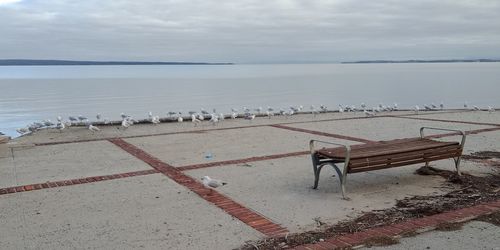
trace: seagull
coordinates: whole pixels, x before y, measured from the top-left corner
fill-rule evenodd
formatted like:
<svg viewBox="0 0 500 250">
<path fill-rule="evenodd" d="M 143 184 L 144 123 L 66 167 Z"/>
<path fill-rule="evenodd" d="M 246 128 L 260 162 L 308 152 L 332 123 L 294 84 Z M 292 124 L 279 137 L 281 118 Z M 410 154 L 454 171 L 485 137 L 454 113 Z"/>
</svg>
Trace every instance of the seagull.
<svg viewBox="0 0 500 250">
<path fill-rule="evenodd" d="M 414 110 L 415 113 L 418 113 L 420 109 L 418 105 L 415 105 Z"/>
<path fill-rule="evenodd" d="M 495 112 L 495 109 L 490 106 L 488 106 L 488 112 L 490 113 Z"/>
<path fill-rule="evenodd" d="M 217 116 L 218 115 L 212 114 L 211 115 L 210 123 L 211 121 L 214 126 L 217 124 L 218 124 L 219 120 Z"/>
<path fill-rule="evenodd" d="M 227 183 L 220 180 L 210 178 L 209 176 L 203 176 L 201 179 L 204 186 L 208 188 L 217 188 L 221 186 L 227 185 Z"/>
<path fill-rule="evenodd" d="M 89 124 L 88 129 L 93 132 L 96 132 L 101 130 L 97 127 L 91 124 Z"/>
<path fill-rule="evenodd" d="M 434 109 L 438 108 L 437 107 L 434 103 L 431 103 L 431 107 Z"/>
<path fill-rule="evenodd" d="M 320 105 L 320 109 L 324 112 L 327 112 L 328 110 L 326 106 L 324 105 Z"/>
<path fill-rule="evenodd" d="M 153 115 L 151 111 L 149 111 L 148 115 L 149 119 L 152 119 L 153 117 Z"/>
<path fill-rule="evenodd" d="M 30 130 L 27 128 L 19 128 L 15 130 L 17 131 L 15 132 L 17 132 L 22 135 L 24 135 L 30 133 Z"/>
<path fill-rule="evenodd" d="M 481 109 L 479 107 L 474 105 L 473 108 L 475 111 L 479 111 Z"/>
<path fill-rule="evenodd" d="M 191 118 L 192 123 L 196 124 L 194 125 L 197 126 L 197 124 L 201 122 L 201 121 L 197 119 L 195 114 L 193 114 L 192 113 Z"/>
<path fill-rule="evenodd" d="M 125 129 L 126 129 L 132 125 L 133 125 L 133 123 L 130 119 L 126 118 L 122 120 L 121 126 Z"/>
<path fill-rule="evenodd" d="M 270 120 L 271 119 L 271 115 L 272 116 L 275 114 L 268 110 L 266 112 L 266 114 Z"/>
<path fill-rule="evenodd" d="M 202 121 L 204 120 L 204 116 L 201 114 L 199 114 L 198 117 L 199 120 Z"/>
<path fill-rule="evenodd" d="M 79 115 L 78 118 L 81 122 L 88 120 L 88 118 L 82 115 Z"/>
<path fill-rule="evenodd" d="M 169 111 L 168 114 L 169 116 L 173 116 L 173 115 L 177 114 L 177 112 Z"/>
<path fill-rule="evenodd" d="M 77 118 L 73 116 L 69 116 L 68 119 L 69 117 L 70 122 L 76 122 L 79 120 Z"/>
<path fill-rule="evenodd" d="M 254 114 L 248 114 L 245 116 L 245 120 L 246 119 L 251 121 L 255 119 L 256 115 Z"/>
<path fill-rule="evenodd" d="M 207 111 L 202 108 L 201 111 L 202 114 L 207 115 L 209 114 Z"/>
<path fill-rule="evenodd" d="M 424 104 L 425 111 L 426 110 L 431 110 L 431 106 L 430 108 L 427 104 Z"/>
<path fill-rule="evenodd" d="M 366 106 L 364 102 L 362 102 L 360 106 L 362 109 L 366 109 Z"/>
<path fill-rule="evenodd" d="M 101 119 L 101 115 L 99 112 L 96 116 L 96 118 L 99 122 Z"/>
<path fill-rule="evenodd" d="M 236 116 L 238 116 L 236 112 L 233 112 L 231 115 L 231 119 L 234 119 L 238 117 Z"/>
<path fill-rule="evenodd" d="M 120 114 L 122 115 L 120 115 L 122 119 L 125 119 L 130 116 L 123 113 Z"/>
<path fill-rule="evenodd" d="M 222 113 L 220 113 L 218 119 L 220 120 L 218 121 L 223 121 L 225 119 L 225 115 Z"/>
<path fill-rule="evenodd" d="M 311 112 L 312 115 L 313 113 L 313 116 L 316 116 L 316 114 L 319 114 L 319 111 L 317 111 L 314 105 L 312 105 L 310 106 Z"/>
<path fill-rule="evenodd" d="M 62 117 L 60 116 L 58 116 L 57 119 L 58 122 L 61 122 L 62 121 Z"/>
<path fill-rule="evenodd" d="M 237 113 L 238 111 L 239 110 L 235 108 L 231 108 L 231 110 L 233 113 Z"/>
<path fill-rule="evenodd" d="M 188 114 L 191 115 L 198 113 L 195 111 L 189 111 Z"/>
<path fill-rule="evenodd" d="M 468 107 L 467 101 L 466 103 L 465 101 L 463 107 L 466 108 Z"/>
<path fill-rule="evenodd" d="M 398 109 L 398 104 L 396 103 L 394 103 L 393 108 L 393 110 L 397 111 Z"/>
<path fill-rule="evenodd" d="M 160 117 L 158 116 L 154 116 L 151 118 L 151 122 L 154 124 L 159 124 L 160 122 Z"/>
<path fill-rule="evenodd" d="M 179 123 L 183 122 L 183 117 L 181 116 L 180 115 L 177 119 L 177 120 Z"/>
<path fill-rule="evenodd" d="M 254 110 L 258 112 L 256 113 L 260 114 L 262 111 L 262 107 L 259 107 Z"/>
<path fill-rule="evenodd" d="M 56 130 L 57 128 L 61 133 L 65 128 L 66 127 L 65 124 L 63 122 L 58 122 L 56 126 Z"/>
<path fill-rule="evenodd" d="M 364 110 L 364 113 L 366 117 L 374 117 L 375 114 L 372 112 L 370 112 L 366 110 Z"/>
<path fill-rule="evenodd" d="M 344 112 L 344 109 L 342 105 L 340 103 L 339 106 L 339 112 L 342 113 Z"/>
<path fill-rule="evenodd" d="M 50 126 L 54 126 L 55 124 L 49 119 L 42 121 L 45 126 L 49 127 Z"/>
<path fill-rule="evenodd" d="M 444 104 L 442 101 L 440 104 L 440 109 L 443 110 L 444 108 Z"/>
</svg>

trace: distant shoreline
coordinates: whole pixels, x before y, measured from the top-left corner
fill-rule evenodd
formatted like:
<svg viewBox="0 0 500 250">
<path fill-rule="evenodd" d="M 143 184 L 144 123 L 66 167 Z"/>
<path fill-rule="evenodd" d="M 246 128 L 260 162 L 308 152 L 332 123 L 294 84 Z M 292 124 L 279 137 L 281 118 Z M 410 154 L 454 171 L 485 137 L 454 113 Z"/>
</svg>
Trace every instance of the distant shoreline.
<svg viewBox="0 0 500 250">
<path fill-rule="evenodd" d="M 354 61 L 340 62 L 343 64 L 356 64 L 383 63 L 454 63 L 475 62 L 500 62 L 500 60 L 498 59 L 447 59 L 449 60 L 443 59 L 445 60 L 370 60 Z"/>
<path fill-rule="evenodd" d="M 217 63 L 195 62 L 151 62 L 129 61 L 83 61 L 61 60 L 42 60 L 20 59 L 4 59 L 0 61 L 0 66 L 72 66 L 111 65 L 232 65 L 235 63 Z"/>
</svg>

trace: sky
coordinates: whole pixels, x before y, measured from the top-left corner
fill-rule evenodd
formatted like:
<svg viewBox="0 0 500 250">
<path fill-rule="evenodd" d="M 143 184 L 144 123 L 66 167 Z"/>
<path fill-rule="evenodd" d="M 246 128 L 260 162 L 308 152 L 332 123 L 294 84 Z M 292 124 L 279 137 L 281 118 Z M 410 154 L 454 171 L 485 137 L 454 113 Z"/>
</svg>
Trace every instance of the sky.
<svg viewBox="0 0 500 250">
<path fill-rule="evenodd" d="M 500 58 L 500 0 L 490 0 L 317 0 L 139 0 L 0 0 L 0 58 L 91 60 L 183 61 L 212 62 L 258 63 L 336 62 L 357 60 L 390 59 L 396 60 L 417 59 Z"/>
</svg>

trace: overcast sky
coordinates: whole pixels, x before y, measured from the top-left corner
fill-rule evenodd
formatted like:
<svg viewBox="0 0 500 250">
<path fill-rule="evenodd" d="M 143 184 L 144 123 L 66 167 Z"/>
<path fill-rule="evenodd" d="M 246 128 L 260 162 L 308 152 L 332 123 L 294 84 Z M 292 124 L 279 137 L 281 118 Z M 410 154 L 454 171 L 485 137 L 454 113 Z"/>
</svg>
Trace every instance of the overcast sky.
<svg viewBox="0 0 500 250">
<path fill-rule="evenodd" d="M 500 58 L 500 0 L 332 0 L 328 1 L 312 0 L 229 0 L 83 0 L 0 0 L 0 58 L 68 59 L 81 60 L 131 60 L 232 62 L 240 63 L 268 62 L 330 62 L 369 59 L 432 59 L 455 58 Z"/>
</svg>

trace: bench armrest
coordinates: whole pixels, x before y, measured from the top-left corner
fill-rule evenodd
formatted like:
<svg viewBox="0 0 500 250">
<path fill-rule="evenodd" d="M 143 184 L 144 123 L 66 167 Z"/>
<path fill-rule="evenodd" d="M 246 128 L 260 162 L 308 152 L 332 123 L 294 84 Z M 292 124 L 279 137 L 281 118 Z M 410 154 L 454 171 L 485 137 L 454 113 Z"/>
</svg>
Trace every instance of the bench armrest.
<svg viewBox="0 0 500 250">
<path fill-rule="evenodd" d="M 311 140 L 309 144 L 310 146 L 310 151 L 311 155 L 315 153 L 316 152 L 315 147 L 315 142 L 326 144 L 334 145 L 344 147 L 346 151 L 345 163 L 348 163 L 350 159 L 350 155 L 351 149 L 349 145 L 345 144 L 330 142 L 323 141 L 317 140 Z"/>
<path fill-rule="evenodd" d="M 424 133 L 424 129 L 437 130 L 444 131 L 448 131 L 455 132 L 459 133 L 462 137 L 460 145 L 461 148 L 463 149 L 466 137 L 466 136 L 465 132 L 461 130 L 449 129 L 440 128 L 430 127 L 421 127 L 420 130 L 420 134 L 421 138 L 423 138 L 425 137 Z"/>
</svg>

